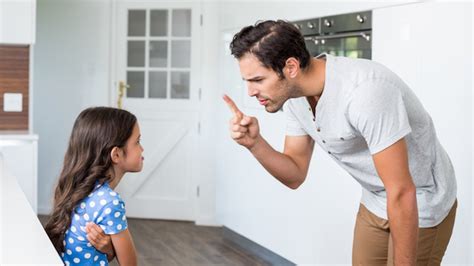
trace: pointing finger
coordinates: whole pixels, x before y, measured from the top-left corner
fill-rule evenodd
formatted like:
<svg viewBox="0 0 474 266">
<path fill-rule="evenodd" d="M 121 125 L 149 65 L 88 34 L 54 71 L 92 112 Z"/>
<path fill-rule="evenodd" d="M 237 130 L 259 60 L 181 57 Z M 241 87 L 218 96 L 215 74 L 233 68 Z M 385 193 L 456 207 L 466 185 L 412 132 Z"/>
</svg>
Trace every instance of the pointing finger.
<svg viewBox="0 0 474 266">
<path fill-rule="evenodd" d="M 223 98 L 225 102 L 226 102 L 228 106 L 235 116 L 239 118 L 240 119 L 242 119 L 243 115 L 243 114 L 238 108 L 234 102 L 229 96 L 225 95 L 223 95 Z"/>
</svg>

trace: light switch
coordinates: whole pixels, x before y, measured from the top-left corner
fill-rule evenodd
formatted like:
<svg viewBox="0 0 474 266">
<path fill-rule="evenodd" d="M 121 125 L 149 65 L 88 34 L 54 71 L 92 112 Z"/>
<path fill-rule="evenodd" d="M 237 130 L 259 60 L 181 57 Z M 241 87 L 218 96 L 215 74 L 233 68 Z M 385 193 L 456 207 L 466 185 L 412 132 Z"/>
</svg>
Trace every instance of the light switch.
<svg viewBox="0 0 474 266">
<path fill-rule="evenodd" d="M 4 101 L 3 105 L 4 107 L 4 112 L 22 112 L 22 94 L 20 93 L 4 93 L 3 97 Z"/>
</svg>

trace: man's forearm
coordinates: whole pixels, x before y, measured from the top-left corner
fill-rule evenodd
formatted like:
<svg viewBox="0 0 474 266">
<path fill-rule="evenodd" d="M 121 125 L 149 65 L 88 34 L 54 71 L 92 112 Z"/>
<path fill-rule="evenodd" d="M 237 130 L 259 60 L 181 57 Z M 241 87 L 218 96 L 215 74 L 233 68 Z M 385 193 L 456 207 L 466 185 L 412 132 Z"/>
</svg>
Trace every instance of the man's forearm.
<svg viewBox="0 0 474 266">
<path fill-rule="evenodd" d="M 278 180 L 285 185 L 293 189 L 295 189 L 304 181 L 305 177 L 305 173 L 301 170 L 293 159 L 289 156 L 277 151 L 270 146 L 263 137 L 260 137 L 256 143 L 255 146 L 250 149 L 249 150 L 265 169 Z"/>
<path fill-rule="evenodd" d="M 416 188 L 401 192 L 397 192 L 392 195 L 388 194 L 387 206 L 391 233 L 393 241 L 394 255 L 394 265 L 416 265 L 416 256 L 418 237 L 418 212 L 416 198 Z"/>
</svg>

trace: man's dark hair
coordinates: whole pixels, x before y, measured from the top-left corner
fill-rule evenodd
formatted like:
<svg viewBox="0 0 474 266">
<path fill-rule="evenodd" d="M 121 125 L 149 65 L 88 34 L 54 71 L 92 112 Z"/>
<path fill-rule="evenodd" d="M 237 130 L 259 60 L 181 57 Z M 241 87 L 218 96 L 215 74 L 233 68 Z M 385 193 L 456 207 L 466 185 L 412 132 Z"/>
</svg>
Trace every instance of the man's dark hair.
<svg viewBox="0 0 474 266">
<path fill-rule="evenodd" d="M 284 78 L 283 69 L 288 58 L 293 57 L 299 60 L 301 69 L 305 68 L 309 65 L 310 59 L 310 54 L 306 48 L 304 38 L 298 29 L 291 23 L 281 20 L 275 21 L 271 20 L 259 21 L 254 25 L 244 27 L 241 31 L 234 35 L 233 39 L 230 45 L 231 53 L 236 59 L 242 58 L 246 53 L 250 53 L 256 56 L 257 58 L 265 67 L 273 69 L 282 78 Z"/>
</svg>

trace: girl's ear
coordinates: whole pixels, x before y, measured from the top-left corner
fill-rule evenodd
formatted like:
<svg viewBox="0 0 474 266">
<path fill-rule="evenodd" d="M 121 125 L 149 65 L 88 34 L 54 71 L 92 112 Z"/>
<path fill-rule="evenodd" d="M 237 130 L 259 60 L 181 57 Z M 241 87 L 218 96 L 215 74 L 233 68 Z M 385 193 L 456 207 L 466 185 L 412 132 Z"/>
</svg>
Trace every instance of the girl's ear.
<svg viewBox="0 0 474 266">
<path fill-rule="evenodd" d="M 111 152 L 110 154 L 112 162 L 116 164 L 117 163 L 120 161 L 121 153 L 121 149 L 118 147 L 114 147 Z"/>
</svg>

